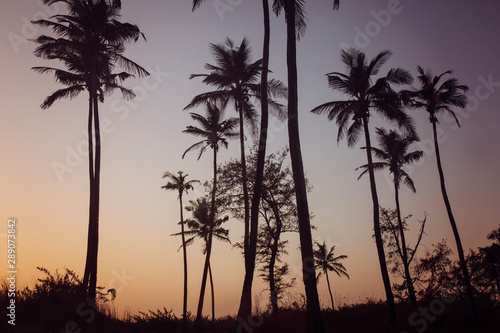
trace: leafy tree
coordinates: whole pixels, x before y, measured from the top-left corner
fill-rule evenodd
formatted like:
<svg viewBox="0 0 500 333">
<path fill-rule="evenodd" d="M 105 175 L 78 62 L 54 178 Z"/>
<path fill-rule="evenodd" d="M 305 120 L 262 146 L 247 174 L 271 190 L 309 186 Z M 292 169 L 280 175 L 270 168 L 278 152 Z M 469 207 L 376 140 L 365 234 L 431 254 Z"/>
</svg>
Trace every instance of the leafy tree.
<svg viewBox="0 0 500 333">
<path fill-rule="evenodd" d="M 217 172 L 217 153 L 220 146 L 227 148 L 228 144 L 227 139 L 233 138 L 237 136 L 236 128 L 238 121 L 235 117 L 223 120 L 225 112 L 214 104 L 208 103 L 206 110 L 206 117 L 196 113 L 191 113 L 192 119 L 199 123 L 200 127 L 193 126 L 189 125 L 182 133 L 191 134 L 204 139 L 192 145 L 184 152 L 183 157 L 190 151 L 196 149 L 200 149 L 198 160 L 202 155 L 208 146 L 213 150 L 213 184 L 210 214 L 210 226 L 207 241 L 205 263 L 203 273 L 202 282 L 195 323 L 195 329 L 201 331 L 201 325 L 203 305 L 208 271 L 209 267 L 212 244 L 213 229 L 215 224 L 216 208 Z"/>
<path fill-rule="evenodd" d="M 197 180 L 186 180 L 188 174 L 184 175 L 182 171 L 178 171 L 178 176 L 167 171 L 163 176 L 163 178 L 168 178 L 170 181 L 165 185 L 161 189 L 177 191 L 180 205 L 180 218 L 181 232 L 182 244 L 181 246 L 183 250 L 184 280 L 183 291 L 184 289 L 183 302 L 183 314 L 182 331 L 185 333 L 187 330 L 187 297 L 188 287 L 187 283 L 188 279 L 187 260 L 187 252 L 186 248 L 187 244 L 185 238 L 184 222 L 183 213 L 183 208 L 182 199 L 183 193 L 187 194 L 189 190 L 193 190 L 193 185 L 200 182 Z"/>
<path fill-rule="evenodd" d="M 322 273 L 326 276 L 327 283 L 332 305 L 332 309 L 334 312 L 334 302 L 331 290 L 328 274 L 329 271 L 336 273 L 339 277 L 346 276 L 349 280 L 349 276 L 343 264 L 338 261 L 343 259 L 347 259 L 347 255 L 334 256 L 335 246 L 334 244 L 329 251 L 325 242 L 322 244 L 315 242 L 316 246 L 316 250 L 314 251 L 315 261 L 315 267 L 319 270 L 317 278 L 319 279 Z"/>
<path fill-rule="evenodd" d="M 393 283 L 393 288 L 397 297 L 403 300 L 410 299 L 410 290 L 407 285 L 408 281 L 406 272 L 407 268 L 410 276 L 412 276 L 414 270 L 416 254 L 418 248 L 421 243 L 422 237 L 424 233 L 425 224 L 427 220 L 427 214 L 420 223 L 420 228 L 415 246 L 412 249 L 407 241 L 405 247 L 407 253 L 406 260 L 403 255 L 403 241 L 400 235 L 402 226 L 403 232 L 408 231 L 408 224 L 407 220 L 413 216 L 411 215 L 398 219 L 397 210 L 388 209 L 381 207 L 380 211 L 381 217 L 381 232 L 385 248 L 387 251 L 387 260 L 388 264 L 392 264 L 391 273 L 396 276 L 402 277 L 404 280 L 403 284 Z M 414 282 L 415 278 L 411 278 L 410 282 L 415 292 Z M 416 299 L 416 291 L 415 293 L 415 301 Z"/>
<path fill-rule="evenodd" d="M 414 108 L 423 109 L 429 114 L 429 121 L 432 123 L 434 143 L 438 172 L 440 180 L 441 191 L 454 236 L 461 267 L 467 289 L 467 294 L 474 310 L 476 321 L 479 322 L 479 314 L 474 300 L 470 278 L 458 229 L 452 210 L 446 189 L 437 136 L 437 131 L 438 115 L 445 113 L 452 116 L 456 121 L 458 125 L 460 125 L 457 117 L 452 109 L 454 107 L 464 108 L 467 104 L 467 98 L 465 95 L 469 87 L 460 84 L 456 78 L 449 78 L 440 84 L 440 80 L 446 75 L 451 75 L 453 71 L 447 71 L 435 77 L 430 70 L 425 71 L 422 67 L 418 66 L 417 69 L 419 74 L 418 79 L 420 87 L 410 90 L 406 90 L 401 93 L 406 104 Z"/>
<path fill-rule="evenodd" d="M 388 169 L 393 175 L 397 219 L 399 228 L 399 236 L 401 240 L 400 248 L 405 276 L 408 293 L 411 302 L 415 307 L 416 303 L 416 297 L 410 272 L 407 246 L 401 214 L 399 196 L 399 188 L 401 183 L 406 184 L 414 193 L 416 190 L 413 181 L 403 168 L 406 165 L 418 161 L 423 155 L 422 151 L 407 152 L 410 144 L 418 139 L 415 137 L 402 136 L 394 130 L 387 132 L 382 128 L 377 128 L 376 131 L 381 148 L 372 147 L 373 154 L 382 162 L 374 162 L 373 167 L 375 170 Z M 358 168 L 364 169 L 358 179 L 368 172 L 368 165 L 366 164 Z"/>
<path fill-rule="evenodd" d="M 412 82 L 412 78 L 409 72 L 401 68 L 390 69 L 386 75 L 379 78 L 373 84 L 372 77 L 378 74 L 382 65 L 388 60 L 392 53 L 388 51 L 381 52 L 369 62 L 364 52 L 354 49 L 349 49 L 348 51 L 342 50 L 341 58 L 346 67 L 346 73 L 334 72 L 327 74 L 329 86 L 333 89 L 349 96 L 349 100 L 338 100 L 325 103 L 315 108 L 311 112 L 318 114 L 326 114 L 329 120 L 335 120 L 339 128 L 337 142 L 346 137 L 349 147 L 353 147 L 364 133 L 368 170 L 373 206 L 373 215 L 375 238 L 381 271 L 393 330 L 395 329 L 396 311 L 385 256 L 381 234 L 378 196 L 376 186 L 372 156 L 372 148 L 369 127 L 369 122 L 371 111 L 375 111 L 384 118 L 396 124 L 409 135 L 415 134 L 413 121 L 402 109 L 400 97 L 390 85 L 408 84 Z"/>
<path fill-rule="evenodd" d="M 228 220 L 228 216 L 221 218 L 215 217 L 214 226 L 211 225 L 209 207 L 209 203 L 205 197 L 203 198 L 199 198 L 195 201 L 191 200 L 189 206 L 185 208 L 192 213 L 192 218 L 185 221 L 189 230 L 184 233 L 190 237 L 186 242 L 187 246 L 193 243 L 195 238 L 200 238 L 204 241 L 203 252 L 206 256 L 210 235 L 215 238 L 225 242 L 231 243 L 228 237 L 229 231 L 221 226 L 225 222 Z M 212 304 L 212 320 L 215 321 L 215 310 L 214 289 L 212 273 L 210 262 L 209 261 L 208 268 L 211 288 Z M 182 235 L 182 233 L 177 233 L 172 235 L 175 236 Z"/>
<path fill-rule="evenodd" d="M 142 34 L 136 25 L 120 22 L 121 1 L 117 0 L 43 0 L 44 4 L 65 3 L 68 7 L 70 13 L 54 15 L 48 19 L 37 20 L 32 23 L 51 29 L 56 37 L 42 35 L 34 40 L 39 45 L 34 53 L 37 57 L 61 61 L 67 68 L 63 70 L 51 67 L 32 67 L 38 73 L 53 73 L 57 82 L 64 84 L 66 88 L 59 89 L 46 98 L 41 107 L 44 109 L 49 107 L 56 101 L 63 98 L 74 98 L 84 90 L 89 92 L 88 141 L 89 145 L 89 180 L 90 184 L 89 225 L 86 263 L 82 286 L 87 289 L 88 295 L 94 301 L 96 296 L 98 245 L 101 150 L 98 102 L 103 102 L 105 95 L 118 87 L 126 98 L 131 98 L 135 95 L 131 90 L 122 86 L 121 82 L 134 74 L 141 76 L 149 75 L 146 70 L 123 55 L 126 43 L 137 41 Z M 112 73 L 117 66 L 127 70 L 119 73 Z"/>
</svg>

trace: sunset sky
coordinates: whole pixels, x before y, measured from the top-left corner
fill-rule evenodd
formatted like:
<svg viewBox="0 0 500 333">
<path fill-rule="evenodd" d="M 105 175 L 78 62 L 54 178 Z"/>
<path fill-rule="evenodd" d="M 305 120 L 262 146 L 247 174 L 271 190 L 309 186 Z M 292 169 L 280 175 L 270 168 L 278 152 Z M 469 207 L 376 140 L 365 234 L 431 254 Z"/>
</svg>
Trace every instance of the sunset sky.
<svg viewBox="0 0 500 333">
<path fill-rule="evenodd" d="M 299 101 L 300 127 L 305 171 L 313 189 L 309 195 L 310 208 L 314 216 L 314 239 L 337 247 L 335 253 L 349 255 L 344 263 L 351 278 L 331 278 L 337 301 L 355 302 L 368 296 L 383 297 L 383 286 L 372 234 L 372 205 L 367 176 L 357 182 L 358 173 L 355 168 L 366 163 L 361 143 L 351 150 L 345 142 L 336 143 L 337 127 L 323 116 L 310 114 L 311 109 L 327 101 L 346 98 L 328 88 L 325 73 L 345 70 L 340 58 L 340 49 L 351 46 L 361 49 L 370 58 L 389 48 L 394 54 L 382 69 L 383 74 L 393 67 L 404 67 L 416 75 L 416 66 L 430 67 L 436 75 L 453 68 L 453 76 L 469 87 L 470 105 L 458 113 L 461 129 L 448 118 L 440 118 L 441 150 L 448 191 L 465 249 L 488 245 L 486 235 L 500 224 L 500 93 L 499 2 L 494 0 L 473 1 L 431 0 L 359 0 L 341 1 L 340 11 L 332 11 L 332 0 L 307 1 L 307 32 L 298 44 Z M 177 251 L 181 239 L 169 236 L 179 231 L 179 209 L 176 193 L 162 190 L 164 172 L 184 171 L 192 179 L 209 180 L 212 174 L 210 153 L 197 160 L 195 152 L 181 159 L 181 154 L 197 139 L 180 132 L 192 123 L 188 112 L 182 110 L 195 95 L 210 90 L 198 79 L 188 80 L 191 73 L 205 73 L 204 64 L 213 62 L 208 43 L 222 43 L 228 36 L 238 45 L 244 36 L 249 37 L 254 61 L 262 57 L 262 2 L 247 0 L 207 0 L 195 13 L 191 12 L 191 0 L 122 0 L 122 20 L 138 25 L 148 39 L 127 46 L 126 55 L 155 74 L 146 79 L 131 79 L 125 84 L 136 91 L 137 99 L 126 103 L 118 93 L 110 96 L 100 108 L 103 134 L 101 184 L 100 236 L 98 285 L 117 289 L 116 309 L 133 313 L 167 307 L 180 316 L 182 303 L 182 253 Z M 28 23 L 32 20 L 67 11 L 61 5 L 48 8 L 33 0 L 0 1 L 0 22 L 2 73 L 0 77 L 0 157 L 0 242 L 4 252 L 8 217 L 17 217 L 18 286 L 31 285 L 42 276 L 35 267 L 42 266 L 53 272 L 67 268 L 83 276 L 88 224 L 88 159 L 84 152 L 88 98 L 85 92 L 75 99 L 56 102 L 48 111 L 39 108 L 45 97 L 62 86 L 55 84 L 52 76 L 36 74 L 30 67 L 45 65 L 62 67 L 59 63 L 44 61 L 32 55 L 36 45 L 26 40 L 47 32 Z M 424 158 L 409 171 L 417 189 L 416 195 L 404 187 L 401 192 L 402 214 L 414 214 L 407 239 L 414 245 L 418 228 L 417 220 L 429 215 L 420 255 L 444 237 L 455 254 L 455 244 L 442 200 L 432 142 L 431 126 L 424 111 L 410 111 L 416 122 L 421 141 L 411 148 L 424 150 Z M 229 244 L 215 243 L 212 264 L 215 283 L 217 316 L 236 313 L 245 270 L 240 253 Z M 286 29 L 283 16 L 277 18 L 271 17 L 271 76 L 286 82 Z M 195 311 L 200 287 L 204 258 L 201 252 L 201 243 L 198 239 L 188 250 L 189 272 L 188 310 Z M 294 301 L 302 291 L 298 234 L 287 234 L 289 255 L 285 258 L 299 283 L 291 296 Z M 286 125 L 273 118 L 270 122 L 269 153 L 284 148 L 288 142 Z M 389 173 L 379 172 L 377 180 L 381 206 L 394 207 Z M 239 241 L 243 234 L 242 222 L 232 218 L 226 225 L 233 243 Z M 256 275 L 253 293 L 263 306 L 268 298 L 264 283 Z M 220 152 L 220 162 L 239 155 L 238 144 L 234 140 L 227 151 Z M 325 307 L 329 304 L 326 283 L 322 277 L 319 283 L 320 300 Z M 198 187 L 186 197 L 185 202 L 203 195 L 203 187 Z M 6 254 L 0 262 L 0 278 L 7 274 Z M 390 125 L 373 116 L 370 128 Z M 210 302 L 207 296 L 203 313 L 209 314 Z M 234 110 L 228 110 L 226 115 L 235 116 Z"/>
</svg>

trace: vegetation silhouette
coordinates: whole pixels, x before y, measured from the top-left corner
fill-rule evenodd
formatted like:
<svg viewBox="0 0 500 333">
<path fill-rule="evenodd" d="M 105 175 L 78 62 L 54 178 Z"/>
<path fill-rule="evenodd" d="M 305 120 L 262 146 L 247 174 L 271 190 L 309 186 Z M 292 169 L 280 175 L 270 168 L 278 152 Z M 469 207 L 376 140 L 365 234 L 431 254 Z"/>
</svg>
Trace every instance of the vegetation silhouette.
<svg viewBox="0 0 500 333">
<path fill-rule="evenodd" d="M 339 128 L 337 142 L 346 137 L 349 147 L 354 147 L 363 132 L 365 139 L 365 146 L 372 199 L 373 203 L 373 215 L 375 238 L 385 292 L 390 314 L 390 321 L 393 332 L 395 328 L 396 316 L 394 298 L 389 277 L 380 229 L 380 223 L 379 204 L 374 173 L 369 125 L 370 110 L 374 110 L 384 118 L 394 123 L 409 135 L 415 135 L 413 120 L 402 109 L 400 97 L 390 85 L 410 84 L 413 79 L 411 75 L 407 70 L 400 68 L 390 69 L 386 75 L 379 78 L 372 85 L 372 77 L 378 74 L 381 66 L 385 64 L 392 53 L 387 50 L 381 52 L 370 61 L 366 60 L 366 55 L 362 51 L 354 49 L 342 50 L 341 57 L 342 61 L 346 67 L 346 73 L 334 72 L 327 74 L 329 87 L 349 96 L 350 100 L 339 100 L 325 103 L 310 111 L 316 114 L 326 114 L 329 120 L 335 120 Z"/>
<path fill-rule="evenodd" d="M 238 134 L 234 131 L 239 119 L 234 118 L 224 119 L 224 109 L 220 109 L 217 105 L 210 103 L 206 105 L 206 117 L 196 113 L 190 113 L 193 120 L 199 123 L 199 127 L 190 125 L 182 132 L 203 138 L 202 140 L 194 144 L 187 149 L 182 156 L 184 158 L 187 152 L 196 149 L 200 150 L 198 157 L 199 160 L 207 146 L 213 150 L 213 186 L 210 207 L 210 227 L 208 232 L 206 249 L 205 262 L 203 273 L 202 282 L 197 311 L 195 323 L 195 329 L 200 332 L 202 328 L 202 313 L 208 270 L 209 270 L 213 231 L 215 226 L 216 206 L 217 172 L 217 153 L 220 146 L 228 148 L 228 139 L 236 137 Z"/>
<path fill-rule="evenodd" d="M 317 277 L 318 281 L 321 274 L 324 274 L 326 277 L 328 288 L 329 293 L 331 301 L 332 311 L 335 311 L 334 302 L 333 295 L 332 295 L 330 283 L 328 275 L 329 271 L 336 273 L 340 277 L 344 276 L 350 278 L 346 270 L 345 266 L 338 261 L 349 258 L 346 255 L 334 256 L 335 246 L 334 244 L 329 250 L 324 240 L 323 244 L 315 242 L 316 248 L 314 252 L 315 260 L 315 266 L 318 271 Z"/>
<path fill-rule="evenodd" d="M 43 27 L 50 28 L 56 37 L 42 35 L 34 40 L 39 45 L 34 52 L 36 56 L 45 59 L 62 61 L 67 70 L 41 66 L 32 68 L 39 73 L 53 73 L 57 82 L 69 86 L 56 91 L 46 98 L 40 107 L 44 109 L 49 107 L 57 100 L 68 97 L 72 99 L 85 89 L 89 92 L 88 142 L 89 156 L 89 175 L 90 189 L 87 255 L 83 284 L 91 299 L 95 299 L 96 295 L 99 230 L 100 179 L 101 159 L 101 146 L 98 102 L 104 102 L 104 97 L 115 89 L 120 89 L 126 100 L 135 97 L 133 91 L 120 85 L 124 80 L 134 75 L 143 76 L 150 75 L 146 70 L 123 55 L 126 43 L 135 42 L 143 35 L 136 25 L 120 22 L 121 2 L 116 0 L 111 1 L 101 0 L 43 0 L 44 4 L 51 5 L 57 3 L 67 4 L 69 11 L 68 15 L 58 14 L 51 17 L 52 21 L 46 18 L 32 22 Z M 112 73 L 117 66 L 126 70 L 119 73 Z"/>
<path fill-rule="evenodd" d="M 399 230 L 399 237 L 401 238 L 400 249 L 407 287 L 410 300 L 412 305 L 416 306 L 416 297 L 412 279 L 410 274 L 408 253 L 401 213 L 399 197 L 399 192 L 400 184 L 403 183 L 409 187 L 414 193 L 416 190 L 413 181 L 403 168 L 405 165 L 416 162 L 423 156 L 423 152 L 419 151 L 407 152 L 410 144 L 419 139 L 415 137 L 403 136 L 393 130 L 388 132 L 383 128 L 377 128 L 376 131 L 378 140 L 381 148 L 372 147 L 372 152 L 382 162 L 373 162 L 373 170 L 389 169 L 393 176 L 394 190 L 395 196 L 396 212 Z M 366 164 L 357 169 L 365 169 L 358 178 L 359 179 L 368 172 L 368 165 Z"/>
<path fill-rule="evenodd" d="M 184 225 L 183 211 L 184 209 L 182 202 L 183 193 L 187 193 L 191 190 L 193 190 L 193 185 L 200 182 L 197 180 L 186 180 L 188 174 L 184 175 L 182 171 L 178 171 L 178 175 L 173 174 L 169 172 L 165 172 L 162 178 L 168 178 L 169 182 L 165 185 L 161 189 L 177 191 L 180 207 L 180 217 L 181 233 L 180 233 L 182 241 L 183 257 L 183 270 L 184 274 L 183 291 L 183 298 L 182 331 L 183 333 L 187 332 L 187 308 L 188 278 L 187 255 Z"/>
</svg>

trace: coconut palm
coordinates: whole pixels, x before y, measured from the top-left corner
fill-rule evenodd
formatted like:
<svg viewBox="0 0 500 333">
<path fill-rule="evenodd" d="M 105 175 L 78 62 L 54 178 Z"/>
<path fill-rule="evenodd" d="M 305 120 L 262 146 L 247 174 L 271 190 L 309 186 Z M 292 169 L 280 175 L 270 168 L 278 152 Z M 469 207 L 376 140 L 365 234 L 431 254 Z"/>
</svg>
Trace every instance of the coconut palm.
<svg viewBox="0 0 500 333">
<path fill-rule="evenodd" d="M 314 253 L 315 263 L 315 267 L 318 271 L 317 280 L 321 276 L 322 272 L 326 277 L 327 283 L 332 305 L 332 310 L 334 310 L 334 302 L 331 290 L 330 283 L 328 275 L 328 271 L 335 272 L 339 277 L 346 276 L 349 280 L 349 275 L 347 274 L 346 269 L 343 264 L 339 262 L 340 260 L 347 259 L 347 255 L 334 256 L 335 246 L 334 244 L 329 251 L 325 242 L 322 244 L 315 242 L 316 246 Z"/>
<path fill-rule="evenodd" d="M 273 3 L 273 10 L 277 16 L 283 10 L 285 13 L 285 20 L 287 24 L 287 65 L 288 87 L 289 91 L 288 96 L 288 128 L 290 155 L 296 193 L 301 251 L 303 267 L 303 273 L 307 306 L 307 330 L 309 333 L 324 332 L 324 328 L 320 308 L 314 265 L 311 265 L 313 257 L 313 247 L 311 231 L 310 217 L 307 198 L 307 187 L 305 179 L 300 142 L 298 118 L 298 81 L 297 66 L 296 37 L 300 37 L 305 31 L 306 26 L 305 21 L 305 9 L 304 11 L 305 0 L 275 0 Z M 333 0 L 333 8 L 338 10 L 339 4 L 339 0 Z"/>
<path fill-rule="evenodd" d="M 227 148 L 228 144 L 227 139 L 233 138 L 238 135 L 235 129 L 238 123 L 238 118 L 231 118 L 223 120 L 224 116 L 224 109 L 220 109 L 216 104 L 208 103 L 206 107 L 206 117 L 196 113 L 190 113 L 193 120 L 199 123 L 200 127 L 197 127 L 189 125 L 183 133 L 191 134 L 204 139 L 189 147 L 183 154 L 183 158 L 188 152 L 196 149 L 200 149 L 198 160 L 209 146 L 213 151 L 213 184 L 210 215 L 210 227 L 207 241 L 205 263 L 203 273 L 202 282 L 195 323 L 195 329 L 201 332 L 201 325 L 202 313 L 207 276 L 209 268 L 210 259 L 212 244 L 213 229 L 215 224 L 216 209 L 215 204 L 215 197 L 217 186 L 217 153 L 220 146 Z"/>
<path fill-rule="evenodd" d="M 407 152 L 410 145 L 418 139 L 416 137 L 402 136 L 394 130 L 388 132 L 383 128 L 377 128 L 376 131 L 378 138 L 379 144 L 381 148 L 372 147 L 372 151 L 377 158 L 381 160 L 380 162 L 374 162 L 373 165 L 374 170 L 388 169 L 393 175 L 397 219 L 401 241 L 401 245 L 400 254 L 402 258 L 408 292 L 411 303 L 416 306 L 416 296 L 409 268 L 409 261 L 400 207 L 399 196 L 399 192 L 400 184 L 403 183 L 409 187 L 413 192 L 416 192 L 413 180 L 403 168 L 405 165 L 413 163 L 419 160 L 423 155 L 422 151 Z M 368 165 L 366 164 L 358 168 L 365 169 L 358 178 L 359 179 L 368 172 Z"/>
<path fill-rule="evenodd" d="M 121 1 L 115 0 L 44 0 L 44 3 L 49 5 L 59 2 L 66 4 L 70 12 L 66 15 L 55 15 L 48 19 L 37 20 L 32 23 L 51 29 L 57 37 L 43 35 L 33 40 L 39 44 L 34 54 L 40 58 L 60 60 L 66 66 L 66 70 L 49 67 L 33 67 L 39 73 L 54 73 L 56 81 L 68 86 L 55 92 L 45 99 L 41 107 L 48 108 L 56 101 L 62 98 L 74 98 L 83 90 L 89 91 L 89 116 L 88 121 L 90 198 L 89 211 L 89 231 L 83 287 L 88 289 L 88 296 L 94 301 L 96 294 L 97 272 L 99 207 L 101 153 L 98 102 L 103 102 L 106 94 L 117 88 L 121 90 L 125 98 L 133 98 L 133 92 L 121 85 L 122 81 L 134 74 L 141 76 L 148 75 L 147 71 L 123 55 L 126 42 L 137 41 L 142 34 L 136 25 L 120 22 Z M 112 72 L 118 66 L 128 71 L 115 74 Z"/>
<path fill-rule="evenodd" d="M 368 170 L 373 206 L 374 231 L 379 261 L 393 328 L 395 324 L 396 314 L 394 299 L 392 292 L 384 251 L 380 227 L 379 205 L 374 174 L 369 126 L 370 111 L 375 111 L 384 118 L 396 124 L 409 135 L 415 135 L 413 120 L 403 111 L 398 93 L 393 90 L 390 84 L 408 84 L 412 82 L 412 78 L 409 72 L 400 68 L 392 68 L 385 76 L 378 78 L 374 84 L 371 79 L 379 73 L 381 66 L 392 56 L 390 51 L 382 51 L 368 63 L 364 52 L 354 49 L 342 50 L 341 58 L 346 67 L 346 74 L 337 72 L 327 73 L 329 86 L 333 89 L 349 96 L 350 99 L 327 102 L 315 108 L 311 112 L 318 114 L 326 114 L 329 120 L 335 120 L 339 127 L 337 141 L 346 137 L 349 147 L 354 146 L 364 132 Z"/>
<path fill-rule="evenodd" d="M 468 297 L 473 307 L 476 319 L 479 323 L 479 317 L 476 305 L 474 300 L 470 278 L 458 229 L 452 210 L 446 189 L 443 169 L 441 160 L 437 135 L 437 130 L 438 116 L 442 114 L 447 114 L 452 116 L 460 127 L 460 124 L 452 108 L 454 107 L 465 108 L 467 104 L 467 98 L 465 94 L 468 90 L 468 86 L 459 84 L 458 80 L 452 77 L 447 79 L 443 82 L 440 80 L 447 75 L 452 75 L 453 71 L 449 70 L 435 77 L 430 70 L 425 71 L 422 67 L 418 66 L 417 70 L 419 74 L 417 78 L 420 84 L 418 88 L 402 91 L 402 95 L 406 104 L 414 108 L 423 109 L 428 113 L 433 130 L 433 136 L 438 172 L 440 180 L 441 191 L 456 243 L 462 271 L 466 285 Z"/>
<path fill-rule="evenodd" d="M 184 282 L 183 289 L 184 287 L 183 304 L 183 316 L 182 331 L 185 333 L 187 330 L 187 283 L 188 279 L 187 262 L 187 253 L 186 249 L 187 243 L 185 239 L 185 235 L 183 214 L 183 210 L 182 197 L 184 193 L 188 194 L 188 191 L 193 190 L 193 185 L 200 182 L 197 180 L 186 180 L 188 174 L 184 175 L 182 171 L 178 171 L 177 175 L 167 172 L 164 173 L 163 178 L 168 178 L 169 182 L 165 185 L 161 189 L 177 191 L 180 205 L 180 217 L 181 233 L 180 233 L 182 240 L 183 257 L 184 273 Z"/>
<path fill-rule="evenodd" d="M 209 203 L 206 198 L 199 198 L 195 200 L 190 200 L 190 206 L 185 208 L 192 213 L 192 218 L 185 221 L 189 230 L 184 233 L 189 237 L 186 241 L 186 245 L 190 245 L 194 242 L 195 238 L 200 238 L 204 241 L 203 252 L 206 256 L 210 232 L 212 233 L 212 237 L 225 242 L 231 243 L 228 237 L 229 231 L 221 226 L 225 222 L 229 219 L 228 215 L 221 218 L 216 217 L 212 228 L 210 221 Z M 212 320 L 215 320 L 215 311 L 214 290 L 212 272 L 210 262 L 209 262 L 208 266 L 211 289 L 212 301 Z M 181 233 L 177 233 L 172 235 L 175 236 L 181 235 Z"/>
</svg>

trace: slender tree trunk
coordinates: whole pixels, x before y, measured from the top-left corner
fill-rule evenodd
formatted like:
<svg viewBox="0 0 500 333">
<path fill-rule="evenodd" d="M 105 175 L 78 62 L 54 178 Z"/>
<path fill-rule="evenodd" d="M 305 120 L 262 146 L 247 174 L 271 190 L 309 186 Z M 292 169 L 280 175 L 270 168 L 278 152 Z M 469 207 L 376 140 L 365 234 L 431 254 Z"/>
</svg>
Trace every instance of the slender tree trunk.
<svg viewBox="0 0 500 333">
<path fill-rule="evenodd" d="M 252 201 L 250 219 L 251 217 L 248 243 L 245 247 L 245 275 L 240 305 L 238 312 L 238 317 L 244 321 L 251 316 L 252 306 L 252 297 L 251 293 L 254 274 L 257 242 L 259 209 L 261 196 L 265 160 L 267 141 L 268 119 L 267 85 L 269 56 L 270 29 L 269 20 L 269 8 L 267 0 L 263 0 L 264 31 L 263 54 L 263 60 L 261 78 L 261 121 L 257 161 L 256 176 Z M 245 233 L 247 233 L 247 207 L 248 193 L 245 202 Z M 241 141 L 242 153 L 242 167 L 244 160 L 244 148 L 243 141 Z M 240 112 L 240 125 L 242 128 L 242 115 Z"/>
<path fill-rule="evenodd" d="M 406 243 L 403 225 L 401 216 L 399 198 L 399 183 L 396 179 L 397 175 L 394 175 L 395 198 L 397 215 L 398 223 L 401 239 L 402 254 L 402 258 L 407 286 L 409 297 L 411 302 L 413 306 L 416 306 L 416 297 L 415 290 L 413 285 L 413 281 L 410 274 Z"/>
<path fill-rule="evenodd" d="M 209 271 L 209 275 L 211 290 L 212 314 L 212 320 L 214 323 L 215 319 L 215 302 L 214 297 L 215 299 L 214 292 L 214 288 L 212 272 L 211 268 L 211 264 L 209 262 L 209 268 L 208 266 Z"/>
<path fill-rule="evenodd" d="M 248 182 L 245 152 L 244 120 L 243 117 L 242 105 L 238 101 L 236 105 L 238 109 L 239 119 L 240 134 L 239 132 L 240 140 L 240 157 L 242 169 L 242 179 L 241 177 L 243 191 L 244 203 L 244 246 L 245 268 L 247 272 L 249 269 L 249 261 L 247 253 L 248 253 L 249 241 L 250 226 L 249 219 L 249 205 Z"/>
<path fill-rule="evenodd" d="M 295 24 L 296 20 L 295 5 L 295 0 L 286 0 L 285 5 L 285 10 L 287 26 L 287 52 L 288 86 L 289 91 L 288 100 L 288 130 L 290 150 L 291 163 L 295 187 L 298 216 L 299 232 L 300 237 L 303 277 L 305 288 L 307 308 L 307 333 L 322 333 L 325 331 L 321 314 L 315 274 L 312 237 L 311 232 L 310 218 L 307 197 L 307 191 L 300 145 L 298 114 L 298 94 L 296 52 L 296 35 Z"/>
<path fill-rule="evenodd" d="M 182 188 L 179 192 L 180 207 L 181 227 L 181 236 L 182 240 L 184 273 L 183 289 L 184 293 L 183 298 L 183 310 L 182 331 L 183 333 L 187 333 L 187 303 L 188 281 L 187 258 L 187 253 L 184 230 L 183 210 L 182 195 Z"/>
<path fill-rule="evenodd" d="M 332 311 L 335 311 L 334 306 L 334 300 L 332 294 L 330 283 L 329 280 L 328 273 L 325 269 L 324 273 L 326 277 L 329 293 L 331 300 L 332 307 Z"/>
<path fill-rule="evenodd" d="M 368 125 L 368 119 L 366 116 L 363 120 L 364 132 L 365 132 L 366 150 L 371 192 L 373 204 L 373 209 L 374 229 L 375 239 L 381 272 L 390 314 L 390 319 L 391 331 L 395 332 L 396 312 L 394 298 L 391 288 L 390 278 L 389 277 L 385 255 L 381 233 L 380 224 L 379 204 L 375 180 L 371 150 L 371 144 Z"/>
<path fill-rule="evenodd" d="M 90 275 L 91 257 L 91 253 L 93 246 L 92 239 L 93 231 L 92 233 L 93 201 L 93 194 L 94 172 L 94 164 L 93 137 L 93 94 L 89 90 L 89 104 L 88 127 L 88 144 L 89 166 L 89 188 L 90 186 L 89 195 L 89 220 L 88 233 L 87 250 L 86 261 L 82 285 L 84 291 L 87 295 L 88 290 Z"/>
<path fill-rule="evenodd" d="M 95 302 L 96 297 L 97 275 L 98 254 L 99 234 L 99 216 L 100 194 L 100 176 L 101 154 L 101 146 L 100 129 L 98 109 L 97 89 L 94 92 L 94 124 L 95 146 L 95 167 L 94 171 L 93 200 L 93 240 L 92 263 L 90 271 L 89 292 L 89 297 Z M 97 88 L 97 85 L 93 86 Z"/>
<path fill-rule="evenodd" d="M 275 238 L 277 237 L 273 237 L 273 242 L 271 250 L 271 257 L 269 263 L 269 271 L 268 275 L 269 279 L 270 295 L 271 310 L 273 314 L 277 313 L 279 311 L 278 304 L 278 297 L 276 289 L 275 279 L 275 275 L 274 273 L 275 267 L 278 248 L 278 241 L 280 240 Z"/>
<path fill-rule="evenodd" d="M 442 168 L 440 157 L 439 148 L 437 137 L 436 121 L 432 121 L 434 142 L 437 164 L 438 171 L 440 179 L 441 190 L 443 198 L 456 243 L 462 271 L 466 285 L 467 295 L 473 308 L 474 313 L 477 325 L 480 323 L 479 315 L 478 310 L 474 298 L 468 270 L 460 237 L 458 230 L 452 211 L 451 207 L 446 190 L 445 183 L 444 174 Z"/>
<path fill-rule="evenodd" d="M 207 243 L 206 246 L 206 255 L 202 279 L 202 283 L 200 293 L 197 311 L 196 320 L 195 318 L 194 328 L 196 332 L 202 332 L 202 315 L 205 292 L 208 272 L 209 267 L 210 263 L 210 259 L 212 246 L 212 241 L 213 227 L 215 223 L 215 204 L 217 184 L 217 147 L 213 147 L 213 183 L 212 196 L 210 218 L 210 225 Z"/>
</svg>

